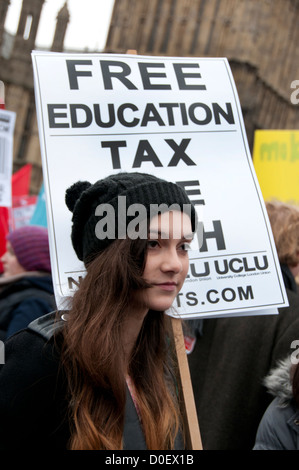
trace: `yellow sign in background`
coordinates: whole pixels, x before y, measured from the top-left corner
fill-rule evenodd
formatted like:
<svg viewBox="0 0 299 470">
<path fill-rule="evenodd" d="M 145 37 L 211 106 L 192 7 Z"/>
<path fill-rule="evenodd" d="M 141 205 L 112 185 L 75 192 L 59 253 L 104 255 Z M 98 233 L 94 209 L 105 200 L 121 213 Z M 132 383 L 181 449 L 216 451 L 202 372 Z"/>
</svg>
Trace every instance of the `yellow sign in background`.
<svg viewBox="0 0 299 470">
<path fill-rule="evenodd" d="M 256 173 L 259 182 L 263 197 L 265 201 L 276 199 L 280 200 L 286 203 L 299 206 L 299 131 L 283 130 L 259 130 L 255 132 L 253 155 L 253 160 Z"/>
</svg>

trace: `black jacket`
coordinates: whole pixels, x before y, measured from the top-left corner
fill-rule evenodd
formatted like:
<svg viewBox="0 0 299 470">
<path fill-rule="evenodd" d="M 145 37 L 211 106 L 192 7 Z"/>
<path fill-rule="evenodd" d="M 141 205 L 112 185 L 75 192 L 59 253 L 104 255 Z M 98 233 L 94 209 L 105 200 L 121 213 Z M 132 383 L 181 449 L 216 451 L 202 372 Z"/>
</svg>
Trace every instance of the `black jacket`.
<svg viewBox="0 0 299 470">
<path fill-rule="evenodd" d="M 68 404 L 66 398 L 66 380 L 59 366 L 59 352 L 61 344 L 61 337 L 59 330 L 64 322 L 52 323 L 54 314 L 50 313 L 31 323 L 28 328 L 12 336 L 5 344 L 5 365 L 0 366 L 0 450 L 15 449 L 33 449 L 62 450 L 67 449 L 70 436 L 70 429 L 68 417 Z M 130 394 L 127 388 L 127 399 L 125 415 L 124 436 L 124 450 L 146 450 L 146 445 L 136 410 Z M 53 333 L 56 328 L 55 341 Z"/>
<path fill-rule="evenodd" d="M 299 450 L 299 410 L 296 404 L 293 396 L 291 380 L 291 369 L 292 365 L 291 358 L 289 356 L 284 360 L 279 361 L 276 367 L 271 370 L 269 374 L 265 379 L 264 383 L 269 393 L 275 397 L 265 412 L 258 429 L 254 450 Z"/>
</svg>

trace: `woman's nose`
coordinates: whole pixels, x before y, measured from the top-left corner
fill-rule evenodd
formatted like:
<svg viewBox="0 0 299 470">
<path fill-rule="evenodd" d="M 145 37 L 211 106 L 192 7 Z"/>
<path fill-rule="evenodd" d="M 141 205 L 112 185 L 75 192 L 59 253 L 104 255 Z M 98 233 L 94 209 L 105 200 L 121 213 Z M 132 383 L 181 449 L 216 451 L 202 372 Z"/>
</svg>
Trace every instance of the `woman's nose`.
<svg viewBox="0 0 299 470">
<path fill-rule="evenodd" d="M 161 269 L 162 271 L 167 272 L 172 271 L 170 272 L 178 273 L 182 271 L 182 263 L 180 259 L 179 255 L 176 249 L 170 249 L 165 251 L 161 265 Z"/>
</svg>

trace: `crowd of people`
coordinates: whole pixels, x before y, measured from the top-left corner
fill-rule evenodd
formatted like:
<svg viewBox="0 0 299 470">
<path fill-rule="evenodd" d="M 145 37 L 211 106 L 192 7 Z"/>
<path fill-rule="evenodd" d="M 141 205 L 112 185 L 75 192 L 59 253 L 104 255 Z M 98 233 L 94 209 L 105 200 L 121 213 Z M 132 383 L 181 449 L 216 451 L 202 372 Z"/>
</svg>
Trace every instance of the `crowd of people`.
<svg viewBox="0 0 299 470">
<path fill-rule="evenodd" d="M 35 226 L 24 226 L 7 235 L 7 250 L 2 256 L 3 272 L 0 277 L 0 340 L 5 342 L 5 363 L 0 366 L 0 449 L 29 449 L 33 444 L 37 449 L 114 450 L 178 450 L 186 448 L 184 421 L 179 402 L 174 340 L 170 317 L 163 313 L 171 307 L 183 284 L 189 269 L 188 250 L 197 228 L 196 210 L 186 193 L 180 186 L 145 173 L 119 173 L 93 183 L 79 181 L 67 189 L 65 202 L 72 215 L 72 245 L 79 260 L 84 262 L 86 274 L 64 312 L 57 310 L 54 297 L 47 229 Z M 266 202 L 267 209 L 289 303 L 288 307 L 281 308 L 278 315 L 241 316 L 236 318 L 213 318 L 200 321 L 186 321 L 184 332 L 194 338 L 194 349 L 187 354 L 203 449 L 210 450 L 299 449 L 299 303 L 299 291 L 296 280 L 299 272 L 299 209 L 281 202 Z M 118 196 L 126 196 L 127 204 L 142 204 L 145 208 L 145 219 L 140 221 L 139 237 L 130 237 L 130 215 L 114 222 L 127 225 L 127 237 L 122 239 L 102 238 L 95 235 L 95 227 L 99 219 L 94 210 L 101 204 L 110 204 L 118 215 Z M 153 213 L 152 206 L 166 206 L 165 212 Z M 175 209 L 168 210 L 175 203 Z"/>
<path fill-rule="evenodd" d="M 279 309 L 279 315 L 261 315 L 252 317 L 244 315 L 237 318 L 223 318 L 205 319 L 193 333 L 196 339 L 195 347 L 188 357 L 190 370 L 204 448 L 226 450 L 235 449 L 239 450 L 254 448 L 257 428 L 264 412 L 272 399 L 263 382 L 270 369 L 275 368 L 279 362 L 294 353 L 292 346 L 299 337 L 299 300 L 298 289 L 295 279 L 299 266 L 299 210 L 295 207 L 279 202 L 270 202 L 266 205 L 288 298 L 289 306 Z"/>
</svg>

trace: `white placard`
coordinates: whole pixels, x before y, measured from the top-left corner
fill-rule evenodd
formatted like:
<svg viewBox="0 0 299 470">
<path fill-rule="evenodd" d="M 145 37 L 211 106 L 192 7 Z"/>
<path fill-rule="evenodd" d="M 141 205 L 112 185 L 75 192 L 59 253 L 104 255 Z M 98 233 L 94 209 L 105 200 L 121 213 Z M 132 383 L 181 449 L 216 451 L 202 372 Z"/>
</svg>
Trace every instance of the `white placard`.
<svg viewBox="0 0 299 470">
<path fill-rule="evenodd" d="M 0 207 L 12 207 L 12 171 L 13 149 L 13 138 L 16 115 L 16 112 L 10 111 L 4 109 L 0 109 Z"/>
<path fill-rule="evenodd" d="M 279 308 L 288 304 L 269 222 L 252 163 L 236 89 L 228 61 L 224 58 L 183 58 L 104 54 L 75 54 L 32 52 L 36 99 L 51 246 L 51 257 L 57 303 L 62 305 L 65 297 L 72 295 L 85 272 L 83 264 L 77 259 L 71 244 L 71 215 L 64 202 L 66 188 L 78 180 L 86 180 L 92 183 L 111 174 L 123 171 L 138 171 L 151 174 L 183 185 L 196 206 L 204 230 L 203 244 L 200 250 L 196 240 L 190 255 L 190 268 L 188 276 L 174 306 L 177 315 L 187 318 L 250 314 L 273 313 Z"/>
</svg>

